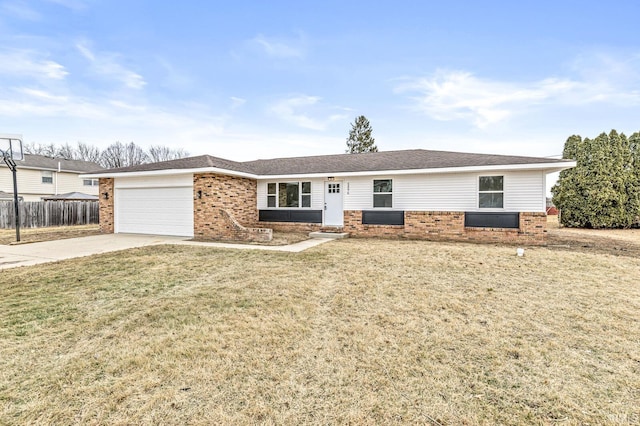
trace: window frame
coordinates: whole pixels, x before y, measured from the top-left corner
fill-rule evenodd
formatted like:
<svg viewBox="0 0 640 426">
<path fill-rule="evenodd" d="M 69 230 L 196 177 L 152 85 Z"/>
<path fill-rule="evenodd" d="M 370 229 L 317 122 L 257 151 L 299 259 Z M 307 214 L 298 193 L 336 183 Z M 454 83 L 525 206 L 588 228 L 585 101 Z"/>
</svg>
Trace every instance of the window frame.
<svg viewBox="0 0 640 426">
<path fill-rule="evenodd" d="M 313 184 L 312 181 L 267 181 L 266 185 L 267 209 L 312 209 L 312 188 Z M 290 184 L 298 184 L 298 206 L 280 206 L 280 186 Z M 271 194 L 270 189 L 271 184 L 275 187 L 275 192 Z M 308 186 L 308 192 L 303 192 L 306 183 Z M 273 206 L 270 205 L 270 199 L 272 200 Z M 308 206 L 303 205 L 308 203 Z"/>
<path fill-rule="evenodd" d="M 41 184 L 47 184 L 45 185 L 53 184 L 54 176 L 54 172 L 49 170 L 42 170 L 41 173 Z"/>
<path fill-rule="evenodd" d="M 506 178 L 504 174 L 497 174 L 493 175 L 479 175 L 477 181 L 477 201 L 476 205 L 478 210 L 483 211 L 503 211 L 505 208 L 505 182 Z M 499 207 L 489 206 L 491 207 L 483 207 L 481 204 L 481 194 L 502 194 L 502 205 Z M 482 178 L 496 178 L 501 176 L 502 180 L 502 189 L 500 190 L 490 189 L 492 190 L 481 190 L 481 182 Z"/>
<path fill-rule="evenodd" d="M 394 204 L 393 185 L 393 178 L 380 178 L 372 180 L 372 209 L 393 209 Z M 391 206 L 376 206 L 376 195 L 390 195 L 391 202 Z M 390 181 L 390 191 L 386 192 L 380 191 L 376 192 L 376 181 Z"/>
<path fill-rule="evenodd" d="M 99 180 L 97 179 L 83 179 L 83 186 L 89 186 L 93 187 L 95 186 L 99 186 Z M 90 182 L 88 185 L 87 182 Z"/>
</svg>

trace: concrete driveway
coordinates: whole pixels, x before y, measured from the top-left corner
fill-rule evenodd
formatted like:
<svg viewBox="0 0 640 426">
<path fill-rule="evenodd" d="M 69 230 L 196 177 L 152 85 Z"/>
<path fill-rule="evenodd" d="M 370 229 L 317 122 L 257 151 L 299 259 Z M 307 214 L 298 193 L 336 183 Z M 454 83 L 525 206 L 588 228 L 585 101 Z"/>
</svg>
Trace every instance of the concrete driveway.
<svg viewBox="0 0 640 426">
<path fill-rule="evenodd" d="M 13 245 L 0 245 L 0 269 L 4 269 L 22 266 L 27 266 L 73 258 L 151 245 L 175 243 L 186 239 L 184 237 L 159 236 L 131 234 L 105 234 L 100 235 L 51 241 Z"/>
<path fill-rule="evenodd" d="M 189 237 L 162 236 L 134 234 L 105 234 L 92 236 L 51 241 L 13 245 L 0 245 L 0 270 L 22 266 L 28 266 L 79 257 L 152 245 L 169 244 L 191 245 L 222 248 L 295 252 L 299 252 L 331 240 L 322 238 L 305 240 L 298 243 L 284 246 L 268 246 L 241 244 L 188 241 Z"/>
</svg>

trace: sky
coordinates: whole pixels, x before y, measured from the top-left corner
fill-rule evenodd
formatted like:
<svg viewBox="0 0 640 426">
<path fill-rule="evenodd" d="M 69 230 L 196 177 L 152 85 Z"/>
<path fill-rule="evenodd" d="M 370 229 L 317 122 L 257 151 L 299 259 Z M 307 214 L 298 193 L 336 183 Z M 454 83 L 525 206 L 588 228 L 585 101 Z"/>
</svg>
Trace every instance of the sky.
<svg viewBox="0 0 640 426">
<path fill-rule="evenodd" d="M 351 123 L 361 114 L 370 120 L 378 149 L 385 151 L 413 148 L 547 157 L 561 155 L 565 139 L 575 133 L 589 138 L 614 129 L 629 134 L 640 130 L 640 1 L 456 1 L 348 1 L 285 1 L 15 0 L 0 0 L 0 133 L 22 134 L 25 143 L 56 144 L 83 142 L 103 148 L 117 141 L 143 146 L 162 145 L 185 150 L 192 155 L 208 154 L 239 161 L 267 158 L 344 153 Z"/>
</svg>

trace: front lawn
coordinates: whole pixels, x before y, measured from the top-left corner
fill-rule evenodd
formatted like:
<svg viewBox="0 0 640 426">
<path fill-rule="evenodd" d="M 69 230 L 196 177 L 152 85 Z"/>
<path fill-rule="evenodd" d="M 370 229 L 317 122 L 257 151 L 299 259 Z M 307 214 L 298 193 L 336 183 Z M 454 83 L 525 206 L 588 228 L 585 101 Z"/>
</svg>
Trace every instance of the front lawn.
<svg viewBox="0 0 640 426">
<path fill-rule="evenodd" d="M 355 239 L 330 242 L 299 254 L 176 246 L 156 246 L 1 272 L 0 291 L 0 424 L 593 424 L 632 424 L 640 422 L 640 260 L 633 256 L 578 252 L 561 248 L 527 248 L 524 257 L 517 257 L 515 247 L 463 244 Z"/>
<path fill-rule="evenodd" d="M 47 241 L 80 237 L 100 234 L 99 225 L 76 225 L 72 226 L 49 227 L 33 228 L 20 228 L 20 243 L 27 243 Z M 16 233 L 15 229 L 0 229 L 0 244 L 6 245 L 16 243 Z"/>
</svg>

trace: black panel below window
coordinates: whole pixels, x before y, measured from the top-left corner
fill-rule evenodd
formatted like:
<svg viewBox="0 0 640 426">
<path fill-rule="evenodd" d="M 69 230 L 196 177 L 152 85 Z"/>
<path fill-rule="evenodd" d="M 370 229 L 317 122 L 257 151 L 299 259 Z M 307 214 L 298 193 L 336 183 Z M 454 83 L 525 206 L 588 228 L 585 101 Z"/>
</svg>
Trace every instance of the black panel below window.
<svg viewBox="0 0 640 426">
<path fill-rule="evenodd" d="M 322 223 L 322 210 L 305 210 L 283 209 L 276 210 L 259 210 L 259 221 L 264 222 L 281 222 L 304 223 Z"/>
<path fill-rule="evenodd" d="M 465 212 L 465 227 L 476 227 L 499 228 L 506 228 L 519 229 L 519 213 L 502 213 L 480 212 Z"/>
<path fill-rule="evenodd" d="M 362 211 L 362 224 L 379 225 L 404 225 L 404 211 Z"/>
</svg>

